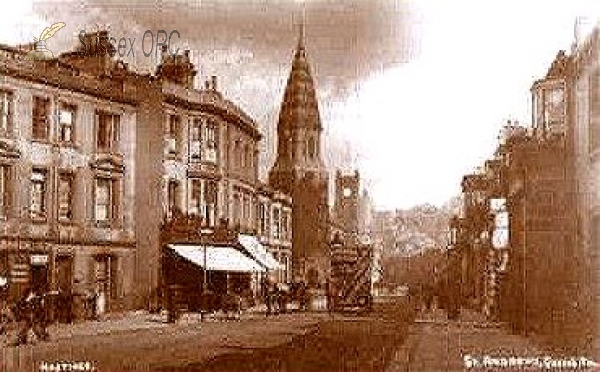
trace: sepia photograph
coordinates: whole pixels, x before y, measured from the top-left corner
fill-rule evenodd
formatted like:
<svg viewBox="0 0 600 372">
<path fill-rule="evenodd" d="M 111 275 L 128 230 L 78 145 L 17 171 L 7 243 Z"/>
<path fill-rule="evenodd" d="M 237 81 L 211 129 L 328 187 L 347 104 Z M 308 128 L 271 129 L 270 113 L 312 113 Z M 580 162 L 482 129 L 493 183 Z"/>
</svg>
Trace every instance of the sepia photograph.
<svg viewBox="0 0 600 372">
<path fill-rule="evenodd" d="M 0 14 L 0 372 L 92 371 L 223 372 L 600 371 L 600 2 L 594 0 L 25 0 L 3 2 Z"/>
</svg>

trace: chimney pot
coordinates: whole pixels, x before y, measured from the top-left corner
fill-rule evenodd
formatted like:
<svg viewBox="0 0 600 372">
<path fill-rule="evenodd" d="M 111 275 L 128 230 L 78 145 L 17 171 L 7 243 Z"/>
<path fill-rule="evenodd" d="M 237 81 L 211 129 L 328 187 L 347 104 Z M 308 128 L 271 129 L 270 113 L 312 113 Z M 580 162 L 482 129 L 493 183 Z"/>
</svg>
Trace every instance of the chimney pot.
<svg viewBox="0 0 600 372">
<path fill-rule="evenodd" d="M 213 75 L 212 77 L 211 75 L 212 89 L 213 90 L 217 91 L 217 76 Z"/>
<path fill-rule="evenodd" d="M 210 83 L 207 79 L 205 82 L 205 88 L 206 90 L 210 89 Z"/>
</svg>

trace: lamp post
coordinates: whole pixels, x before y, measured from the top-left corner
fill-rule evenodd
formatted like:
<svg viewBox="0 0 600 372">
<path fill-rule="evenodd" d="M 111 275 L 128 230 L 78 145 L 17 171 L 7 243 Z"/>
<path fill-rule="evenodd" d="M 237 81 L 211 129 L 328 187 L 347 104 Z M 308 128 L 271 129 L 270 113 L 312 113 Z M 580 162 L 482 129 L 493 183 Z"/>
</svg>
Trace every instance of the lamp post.
<svg viewBox="0 0 600 372">
<path fill-rule="evenodd" d="M 207 280 L 208 276 L 207 261 L 207 256 L 206 237 L 213 235 L 214 231 L 213 229 L 207 228 L 202 228 L 200 231 L 200 235 L 203 251 L 203 279 L 202 292 L 204 295 L 207 291 Z"/>
</svg>

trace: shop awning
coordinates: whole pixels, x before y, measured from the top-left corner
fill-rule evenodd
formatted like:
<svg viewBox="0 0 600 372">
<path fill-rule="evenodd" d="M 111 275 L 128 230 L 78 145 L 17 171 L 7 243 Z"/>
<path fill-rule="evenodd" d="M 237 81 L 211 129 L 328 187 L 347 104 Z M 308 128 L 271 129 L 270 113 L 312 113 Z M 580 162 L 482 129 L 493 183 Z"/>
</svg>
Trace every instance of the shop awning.
<svg viewBox="0 0 600 372">
<path fill-rule="evenodd" d="M 260 243 L 256 237 L 249 235 L 240 234 L 238 238 L 240 243 L 253 257 L 265 267 L 269 270 L 276 270 L 284 268 L 267 249 Z"/>
<path fill-rule="evenodd" d="M 207 246 L 170 244 L 169 247 L 182 257 L 201 267 L 211 271 L 248 272 L 264 272 L 265 270 L 258 262 L 248 257 L 234 247 L 224 246 Z"/>
</svg>

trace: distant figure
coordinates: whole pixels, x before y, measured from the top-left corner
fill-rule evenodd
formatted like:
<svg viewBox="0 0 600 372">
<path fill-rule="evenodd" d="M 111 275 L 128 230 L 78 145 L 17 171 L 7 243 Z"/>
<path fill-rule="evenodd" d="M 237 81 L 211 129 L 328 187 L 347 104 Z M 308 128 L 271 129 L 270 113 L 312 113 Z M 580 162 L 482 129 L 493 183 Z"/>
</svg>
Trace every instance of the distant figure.
<svg viewBox="0 0 600 372">
<path fill-rule="evenodd" d="M 422 295 L 421 293 L 422 301 L 422 309 L 426 311 L 431 311 L 432 309 L 435 295 L 435 291 L 434 286 L 428 283 L 422 285 Z"/>
</svg>

